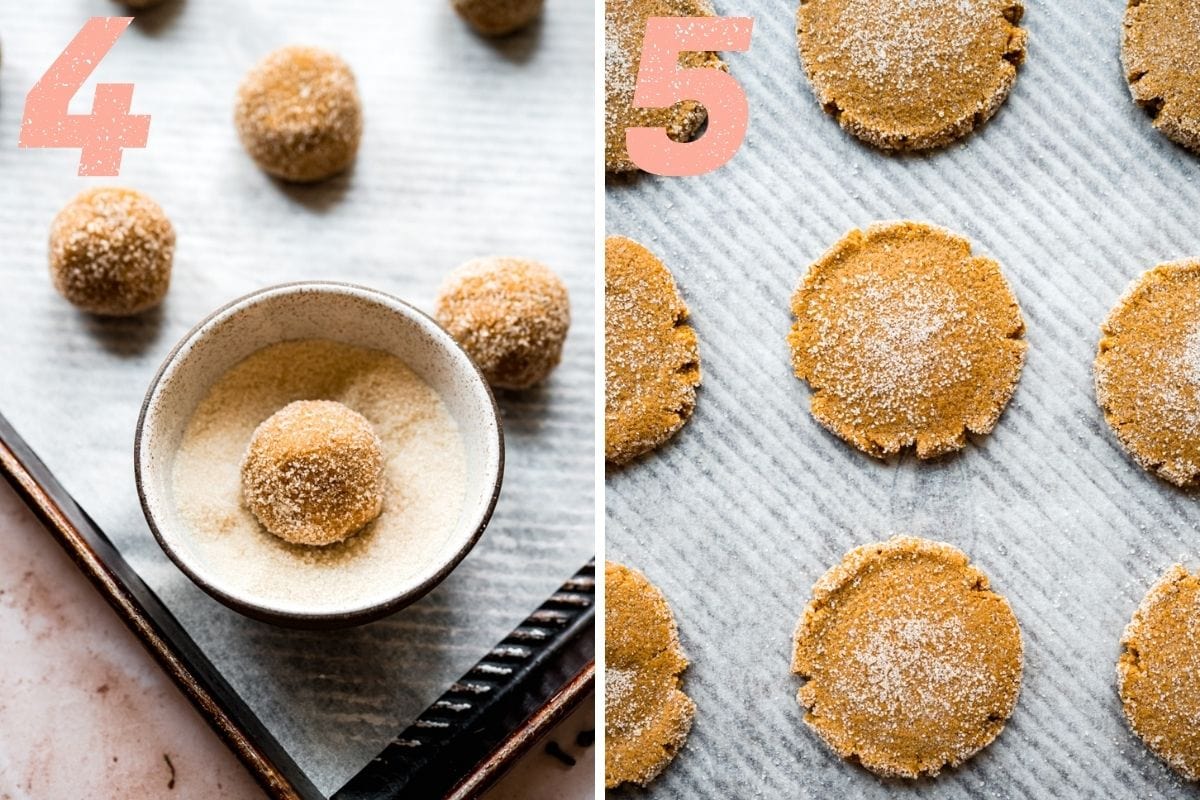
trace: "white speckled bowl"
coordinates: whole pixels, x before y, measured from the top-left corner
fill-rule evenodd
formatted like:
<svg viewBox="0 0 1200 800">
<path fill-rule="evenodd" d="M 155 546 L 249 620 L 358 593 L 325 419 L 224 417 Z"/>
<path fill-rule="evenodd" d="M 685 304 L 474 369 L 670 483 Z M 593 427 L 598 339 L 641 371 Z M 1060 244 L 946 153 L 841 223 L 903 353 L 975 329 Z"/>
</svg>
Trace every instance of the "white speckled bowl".
<svg viewBox="0 0 1200 800">
<path fill-rule="evenodd" d="M 200 587 L 230 608 L 261 620 L 297 627 L 345 627 L 374 620 L 416 601 L 444 579 L 467 554 L 485 529 L 499 493 L 503 472 L 504 450 L 500 419 L 491 391 L 470 358 L 431 318 L 402 301 L 379 291 L 341 283 L 307 282 L 269 287 L 231 302 L 194 327 L 169 354 L 148 389 L 135 434 L 135 477 L 143 510 L 152 532 L 168 556 Z M 387 352 L 399 358 L 439 393 L 458 426 L 467 456 L 467 486 L 457 525 L 438 554 L 423 572 L 398 584 L 368 604 L 313 608 L 286 607 L 230 586 L 192 554 L 188 541 L 193 534 L 181 517 L 172 498 L 172 466 L 190 416 L 213 384 L 230 368 L 261 348 L 283 341 L 309 338 L 326 339 Z"/>
</svg>

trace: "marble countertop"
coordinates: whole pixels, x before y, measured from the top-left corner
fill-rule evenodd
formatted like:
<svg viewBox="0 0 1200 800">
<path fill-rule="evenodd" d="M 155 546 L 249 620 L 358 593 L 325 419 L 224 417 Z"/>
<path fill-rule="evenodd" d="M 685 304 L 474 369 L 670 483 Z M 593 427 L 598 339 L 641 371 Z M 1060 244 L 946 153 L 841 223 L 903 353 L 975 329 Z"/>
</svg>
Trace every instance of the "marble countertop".
<svg viewBox="0 0 1200 800">
<path fill-rule="evenodd" d="M 0 535 L 6 546 L 0 562 L 0 638 L 6 653 L 0 661 L 0 798 L 7 800 L 109 796 L 116 786 L 128 797 L 227 798 L 262 797 L 256 784 L 81 574 L 50 535 L 7 485 L 0 481 Z M 549 736 L 579 762 L 572 768 L 546 754 L 542 744 L 532 750 L 485 796 L 490 800 L 580 800 L 593 797 L 594 749 L 576 746 L 576 733 L 594 727 L 593 707 L 587 702 Z"/>
</svg>

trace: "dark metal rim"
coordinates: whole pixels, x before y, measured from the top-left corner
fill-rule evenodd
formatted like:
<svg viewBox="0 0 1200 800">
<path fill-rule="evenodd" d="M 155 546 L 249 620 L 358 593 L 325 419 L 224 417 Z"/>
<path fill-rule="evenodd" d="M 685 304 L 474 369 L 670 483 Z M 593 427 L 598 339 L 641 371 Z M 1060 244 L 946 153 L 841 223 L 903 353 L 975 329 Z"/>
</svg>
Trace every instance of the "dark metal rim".
<svg viewBox="0 0 1200 800">
<path fill-rule="evenodd" d="M 75 502 L 5 420 L 0 415 L 0 474 L 9 482 L 122 620 L 208 723 L 271 797 L 277 800 L 318 800 L 322 795 L 238 697 L 153 592 L 128 565 L 99 528 Z M 456 799 L 478 796 L 559 721 L 580 703 L 594 687 L 594 660 L 587 663 L 517 727 L 507 734 L 491 753 L 468 768 L 448 796 Z"/>
<path fill-rule="evenodd" d="M 475 769 L 456 784 L 444 800 L 466 800 L 477 797 L 489 788 L 545 735 L 556 725 L 568 716 L 595 688 L 595 661 L 586 665 L 541 708 L 494 750 Z"/>
<path fill-rule="evenodd" d="M 174 644 L 133 596 L 124 581 L 101 557 L 72 522 L 58 499 L 39 483 L 5 441 L 0 436 L 0 470 L 79 568 L 217 734 L 234 753 L 268 794 L 277 800 L 300 800 L 314 795 L 308 791 L 302 795 L 297 786 L 303 776 L 288 776 L 246 731 L 244 727 L 225 707 L 177 650 Z"/>
</svg>

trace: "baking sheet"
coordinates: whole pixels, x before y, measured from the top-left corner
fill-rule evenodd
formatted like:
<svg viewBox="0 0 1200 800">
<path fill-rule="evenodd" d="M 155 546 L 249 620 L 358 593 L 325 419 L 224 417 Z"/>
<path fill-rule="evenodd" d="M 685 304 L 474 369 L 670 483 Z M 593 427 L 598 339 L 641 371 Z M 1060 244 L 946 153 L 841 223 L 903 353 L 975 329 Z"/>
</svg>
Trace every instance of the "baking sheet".
<svg viewBox="0 0 1200 800">
<path fill-rule="evenodd" d="M 1027 2 L 1028 56 L 1009 99 L 990 123 L 958 144 L 928 156 L 883 155 L 844 133 L 819 107 L 805 81 L 796 52 L 793 3 L 717 0 L 718 14 L 755 16 L 752 49 L 727 58 L 750 100 L 748 141 L 729 165 L 702 178 L 611 181 L 607 190 L 607 230 L 640 240 L 664 259 L 676 275 L 700 338 L 704 382 L 694 417 L 675 440 L 650 457 L 606 476 L 607 556 L 642 567 L 674 605 L 691 665 L 684 686 L 699 706 L 695 726 L 685 749 L 647 794 L 652 797 L 880 797 L 896 793 L 925 797 L 1177 797 L 1194 795 L 1124 725 L 1114 684 L 1119 635 L 1148 586 L 1176 559 L 1196 567 L 1200 546 L 1198 499 L 1144 473 L 1124 455 L 1094 402 L 1091 371 L 1100 323 L 1132 278 L 1159 262 L 1200 254 L 1200 160 L 1158 134 L 1131 101 L 1118 59 L 1123 2 Z M 790 374 L 788 299 L 805 268 L 850 228 L 897 217 L 932 221 L 970 237 L 978 251 L 999 260 L 1022 305 L 1028 329 L 1028 360 L 1014 398 L 991 437 L 975 438 L 961 455 L 922 465 L 912 455 L 880 464 L 827 433 L 808 415 L 808 389 Z M 815 581 L 849 549 L 896 533 L 912 533 L 961 546 L 1012 602 L 1024 633 L 1027 663 L 1018 708 L 998 740 L 961 768 L 915 783 L 883 781 L 833 755 L 802 723 L 789 666 L 791 634 Z"/>
<path fill-rule="evenodd" d="M 335 790 L 593 553 L 593 108 L 593 9 L 587 4 L 550 0 L 542 25 L 498 44 L 474 37 L 445 3 L 176 1 L 139 16 L 73 103 L 72 111 L 87 113 L 96 81 L 135 81 L 133 112 L 153 115 L 148 149 L 126 151 L 120 179 L 77 178 L 78 151 L 20 151 L 15 146 L 25 94 L 89 16 L 121 13 L 121 6 L 106 0 L 59 0 L 0 6 L 0 221 L 0 409 L 99 523 L 314 782 L 326 793 Z M 469 257 L 511 253 L 540 259 L 561 273 L 571 289 L 573 323 L 562 365 L 542 390 L 499 394 L 508 443 L 505 485 L 491 525 L 468 559 L 432 595 L 388 620 L 346 632 L 308 633 L 277 629 L 236 615 L 200 592 L 161 554 L 142 518 L 133 483 L 132 440 L 140 401 L 161 359 L 187 329 L 226 300 L 271 283 L 303 279 L 335 279 L 362 283 L 403 297 L 428 310 L 443 274 Z M 298 42 L 325 45 L 345 56 L 357 74 L 366 116 L 364 140 L 354 172 L 314 188 L 286 187 L 264 176 L 244 155 L 231 125 L 232 97 L 244 70 L 273 47 Z M 76 312 L 51 289 L 46 266 L 46 237 L 52 216 L 76 191 L 106 182 L 137 187 L 159 200 L 179 234 L 172 289 L 162 311 L 131 321 L 96 319 Z"/>
</svg>

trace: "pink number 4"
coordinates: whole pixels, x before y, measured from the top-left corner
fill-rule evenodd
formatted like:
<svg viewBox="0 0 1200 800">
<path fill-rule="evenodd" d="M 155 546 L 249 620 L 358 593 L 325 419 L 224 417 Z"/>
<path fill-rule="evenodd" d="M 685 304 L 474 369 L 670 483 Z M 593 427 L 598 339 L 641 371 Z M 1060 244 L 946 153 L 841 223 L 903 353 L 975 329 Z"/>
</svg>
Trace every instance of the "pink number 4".
<svg viewBox="0 0 1200 800">
<path fill-rule="evenodd" d="M 725 72 L 704 68 L 681 69 L 678 64 L 680 52 L 743 51 L 750 49 L 753 18 L 679 17 L 655 17 L 647 20 L 634 100 L 635 107 L 666 108 L 686 99 L 700 103 L 708 112 L 707 131 L 694 142 L 680 143 L 669 138 L 664 128 L 633 127 L 626 130 L 626 143 L 631 160 L 644 171 L 667 176 L 691 176 L 713 171 L 731 159 L 743 142 L 748 125 L 748 104 L 744 93 L 735 79 Z"/>
<path fill-rule="evenodd" d="M 27 95 L 18 146 L 25 148 L 81 148 L 78 176 L 115 176 L 119 174 L 123 148 L 141 148 L 146 146 L 151 116 L 129 114 L 134 84 L 97 84 L 91 115 L 75 115 L 68 113 L 68 104 L 134 18 L 130 17 L 93 17 L 88 21 Z"/>
</svg>

